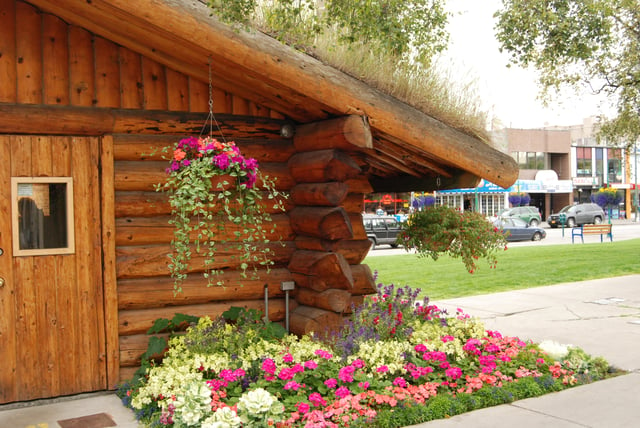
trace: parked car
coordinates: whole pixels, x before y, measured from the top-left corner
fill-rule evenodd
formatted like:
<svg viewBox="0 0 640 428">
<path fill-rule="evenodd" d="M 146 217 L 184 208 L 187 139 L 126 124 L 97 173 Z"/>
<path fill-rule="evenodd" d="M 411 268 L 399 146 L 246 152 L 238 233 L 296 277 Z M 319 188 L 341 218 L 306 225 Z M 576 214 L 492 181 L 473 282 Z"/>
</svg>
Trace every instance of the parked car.
<svg viewBox="0 0 640 428">
<path fill-rule="evenodd" d="M 546 237 L 546 231 L 538 226 L 531 226 L 521 219 L 513 217 L 503 217 L 495 220 L 492 224 L 496 227 L 505 235 L 506 240 L 510 242 L 527 240 L 538 241 Z"/>
<path fill-rule="evenodd" d="M 520 206 L 518 207 L 514 207 L 506 210 L 499 215 L 499 217 L 503 217 L 518 218 L 522 220 L 531 226 L 537 226 L 541 223 L 542 219 L 541 215 L 537 207 L 531 206 Z"/>
<path fill-rule="evenodd" d="M 372 245 L 371 249 L 374 249 L 378 245 L 389 245 L 393 248 L 397 248 L 397 236 L 402 230 L 401 223 L 393 216 L 363 215 L 363 221 L 367 236 Z"/>
<path fill-rule="evenodd" d="M 584 204 L 570 205 L 563 208 L 557 213 L 552 214 L 548 217 L 547 222 L 551 228 L 556 228 L 563 225 L 561 221 L 560 215 L 565 214 L 564 226 L 571 227 L 587 224 L 601 224 L 605 218 L 604 210 L 598 205 L 594 203 L 586 203 Z"/>
</svg>

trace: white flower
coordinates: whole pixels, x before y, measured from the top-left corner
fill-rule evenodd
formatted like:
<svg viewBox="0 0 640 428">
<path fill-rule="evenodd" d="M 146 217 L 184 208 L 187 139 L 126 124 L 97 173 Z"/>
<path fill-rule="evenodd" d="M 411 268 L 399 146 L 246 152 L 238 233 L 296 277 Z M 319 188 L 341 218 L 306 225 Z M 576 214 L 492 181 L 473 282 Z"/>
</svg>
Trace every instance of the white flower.
<svg viewBox="0 0 640 428">
<path fill-rule="evenodd" d="M 570 345 L 561 344 L 554 341 L 546 340 L 538 344 L 540 348 L 544 352 L 548 354 L 549 356 L 555 360 L 560 360 L 568 354 Z"/>
<path fill-rule="evenodd" d="M 276 398 L 263 388 L 257 388 L 246 393 L 241 396 L 238 403 L 238 410 L 244 410 L 251 414 L 257 414 L 266 413 L 270 410 L 272 405 L 276 400 Z"/>
<path fill-rule="evenodd" d="M 231 408 L 227 407 L 223 407 L 216 410 L 214 414 L 205 420 L 202 424 L 202 428 L 237 428 L 241 426 L 241 419 L 237 415 Z"/>
</svg>

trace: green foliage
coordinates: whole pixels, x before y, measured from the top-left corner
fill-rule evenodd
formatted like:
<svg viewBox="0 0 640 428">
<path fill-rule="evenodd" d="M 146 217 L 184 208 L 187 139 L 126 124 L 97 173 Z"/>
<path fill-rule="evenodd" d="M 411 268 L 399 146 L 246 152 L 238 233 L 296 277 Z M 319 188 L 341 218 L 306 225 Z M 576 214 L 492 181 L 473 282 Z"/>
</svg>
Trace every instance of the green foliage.
<svg viewBox="0 0 640 428">
<path fill-rule="evenodd" d="M 166 147 L 162 152 L 171 154 L 167 180 L 155 187 L 157 191 L 168 192 L 172 213 L 169 223 L 174 226 L 173 252 L 169 256 L 169 270 L 175 281 L 174 288 L 176 293 L 181 291 L 181 285 L 190 270 L 194 270 L 191 264 L 192 258 L 198 256 L 204 259 L 204 275 L 208 285 L 223 285 L 223 280 L 213 280 L 222 271 L 216 267 L 224 266 L 235 259 L 244 277 L 248 276 L 248 271 L 255 273 L 260 265 L 269 268 L 273 263 L 270 257 L 272 253 L 267 236 L 269 232 L 273 233 L 275 228 L 270 215 L 265 209 L 265 196 L 275 209 L 285 210 L 282 201 L 286 196 L 278 192 L 273 181 L 259 172 L 257 161 L 252 158 L 244 158 L 234 142 L 221 142 L 210 137 L 204 138 L 189 137 L 181 140 L 173 147 Z M 260 177 L 260 186 L 256 183 Z"/>
<path fill-rule="evenodd" d="M 469 273 L 474 273 L 477 268 L 476 261 L 480 258 L 486 258 L 492 268 L 497 264 L 496 252 L 506 248 L 506 241 L 503 235 L 480 214 L 472 211 L 461 211 L 445 206 L 432 206 L 412 214 L 403 225 L 403 231 L 398 237 L 398 242 L 407 250 L 415 249 L 420 256 L 429 257 L 436 261 L 443 253 L 455 258 L 461 258 Z"/>
<path fill-rule="evenodd" d="M 187 326 L 198 322 L 199 317 L 180 313 L 176 313 L 172 319 L 162 318 L 156 319 L 152 327 L 148 329 L 147 334 L 150 335 L 147 350 L 141 356 L 141 366 L 134 374 L 132 382 L 134 384 L 144 377 L 148 370 L 156 361 L 160 361 L 168 348 L 168 340 L 164 337 L 158 336 L 155 334 L 168 333 L 171 337 L 176 331 L 184 330 Z"/>
<path fill-rule="evenodd" d="M 259 2 L 247 0 L 217 0 L 208 2 L 210 6 L 223 21 L 245 23 L 261 18 L 269 32 L 279 39 L 298 46 L 313 46 L 316 35 L 325 32 L 338 32 L 338 42 L 344 45 L 363 45 L 376 55 L 391 54 L 399 60 L 412 60 L 425 65 L 429 64 L 433 55 L 444 50 L 448 41 L 448 34 L 445 29 L 448 19 L 443 0 L 369 0 L 363 1 L 341 0 L 326 0 L 321 8 L 316 8 L 314 0 L 278 0 Z"/>
<path fill-rule="evenodd" d="M 640 118 L 637 113 L 640 106 L 640 69 L 637 65 L 640 61 L 640 39 L 637 32 L 640 27 L 640 13 L 637 0 L 593 0 L 585 1 L 563 0 L 503 0 L 503 8 L 497 12 L 496 36 L 502 48 L 510 54 L 512 63 L 536 68 L 540 73 L 540 84 L 543 96 L 548 101 L 552 92 L 559 93 L 563 87 L 579 88 L 587 86 L 595 93 L 605 93 L 617 106 L 617 117 L 604 122 L 599 136 L 631 146 L 640 136 Z"/>
<path fill-rule="evenodd" d="M 272 322 L 264 318 L 264 315 L 256 309 L 247 309 L 243 307 L 232 307 L 221 315 L 229 322 L 236 325 L 239 329 L 248 328 L 257 328 L 258 334 L 259 337 L 267 341 L 281 339 L 286 335 L 286 331 L 281 324 Z"/>
</svg>

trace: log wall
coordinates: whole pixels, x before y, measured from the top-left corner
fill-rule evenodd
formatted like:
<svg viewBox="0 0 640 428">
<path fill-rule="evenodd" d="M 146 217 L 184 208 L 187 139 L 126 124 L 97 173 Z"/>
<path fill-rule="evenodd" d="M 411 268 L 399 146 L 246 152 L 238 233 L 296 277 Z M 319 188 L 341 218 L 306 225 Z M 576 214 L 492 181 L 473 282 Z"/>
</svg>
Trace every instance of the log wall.
<svg viewBox="0 0 640 428">
<path fill-rule="evenodd" d="M 290 259 L 288 267 L 296 283 L 295 298 L 299 305 L 292 312 L 290 318 L 290 330 L 298 335 L 312 331 L 322 334 L 340 324 L 345 314 L 349 314 L 353 306 L 361 302 L 364 295 L 375 292 L 371 271 L 366 265 L 361 264 L 371 247 L 362 223 L 363 194 L 373 191 L 358 165 L 347 153 L 355 147 L 365 147 L 370 144 L 371 137 L 368 125 L 360 118 L 350 116 L 299 126 L 294 137 L 295 153 L 288 160 L 289 169 L 296 184 L 291 191 L 291 199 L 295 205 L 289 214 L 291 226 L 296 236 L 296 248 Z"/>
<path fill-rule="evenodd" d="M 156 192 L 154 186 L 164 180 L 167 163 L 157 149 L 173 144 L 178 139 L 201 131 L 208 109 L 208 84 L 173 70 L 139 54 L 47 14 L 22 1 L 0 0 L 0 133 L 110 136 L 101 147 L 103 183 L 102 213 L 113 216 L 103 223 L 104 280 L 110 283 L 104 299 L 115 309 L 106 317 L 109 381 L 128 379 L 137 368 L 148 339 L 145 333 L 157 317 L 172 317 L 175 312 L 216 316 L 234 304 L 264 310 L 265 289 L 269 296 L 269 318 L 274 321 L 285 320 L 285 297 L 279 286 L 284 280 L 297 282 L 290 304 L 290 331 L 301 334 L 336 325 L 364 295 L 374 292 L 371 271 L 361 264 L 370 247 L 362 225 L 363 195 L 372 189 L 349 153 L 352 148 L 371 147 L 371 137 L 367 122 L 355 116 L 300 126 L 294 141 L 281 138 L 279 132 L 285 118 L 281 114 L 216 88 L 214 75 L 213 108 L 217 118 L 226 117 L 221 127 L 227 140 L 234 140 L 245 155 L 258 159 L 261 171 L 276 179 L 277 189 L 290 193 L 285 212 L 272 212 L 277 231 L 272 235 L 275 264 L 270 272 L 259 271 L 259 279 L 241 280 L 238 266 L 221 258 L 215 267 L 224 270 L 225 287 L 206 287 L 197 262 L 182 286 L 182 293 L 175 295 L 167 267 L 172 231 L 167 222 L 170 212 L 167 195 Z M 233 254 L 221 247 L 221 255 Z"/>
<path fill-rule="evenodd" d="M 12 0 L 0 0 L 0 103 L 8 103 L 115 108 L 170 111 L 208 112 L 208 83 L 176 72 L 161 64 L 76 26 L 69 25 L 54 15 L 43 13 L 28 3 Z M 216 113 L 282 118 L 280 114 L 243 98 L 216 88 L 214 75 L 213 94 L 213 108 Z"/>
<path fill-rule="evenodd" d="M 274 265 L 270 272 L 261 269 L 257 278 L 248 280 L 241 277 L 238 264 L 231 256 L 238 251 L 222 244 L 218 246 L 219 254 L 213 266 L 226 272 L 219 278 L 224 281 L 224 287 L 208 287 L 201 273 L 205 263 L 197 258 L 192 259 L 192 270 L 183 284 L 181 293 L 175 295 L 173 281 L 168 274 L 168 257 L 174 228 L 168 223 L 171 212 L 167 194 L 154 191 L 154 186 L 165 179 L 167 163 L 158 150 L 175 142 L 179 135 L 139 135 L 117 134 L 113 136 L 114 158 L 116 273 L 118 288 L 118 327 L 120 354 L 120 375 L 122 379 L 129 378 L 140 362 L 139 357 L 146 349 L 148 338 L 145 333 L 158 317 L 170 318 L 177 312 L 200 316 L 204 315 L 217 316 L 232 306 L 242 306 L 265 311 L 264 296 L 266 287 L 269 298 L 269 316 L 272 321 L 285 320 L 284 294 L 280 289 L 281 282 L 293 280 L 286 266 L 295 248 L 294 235 L 287 212 L 274 211 L 272 204 L 265 204 L 265 209 L 272 214 L 275 230 L 271 235 Z M 288 193 L 294 184 L 286 164 L 294 149 L 292 143 L 279 139 L 275 132 L 270 138 L 264 135 L 254 140 L 247 138 L 236 140 L 244 155 L 259 159 L 261 171 L 276 179 L 276 188 Z M 295 301 L 290 301 L 290 307 L 295 307 Z M 284 205 L 291 209 L 288 199 Z M 232 234 L 230 227 L 224 234 Z"/>
</svg>

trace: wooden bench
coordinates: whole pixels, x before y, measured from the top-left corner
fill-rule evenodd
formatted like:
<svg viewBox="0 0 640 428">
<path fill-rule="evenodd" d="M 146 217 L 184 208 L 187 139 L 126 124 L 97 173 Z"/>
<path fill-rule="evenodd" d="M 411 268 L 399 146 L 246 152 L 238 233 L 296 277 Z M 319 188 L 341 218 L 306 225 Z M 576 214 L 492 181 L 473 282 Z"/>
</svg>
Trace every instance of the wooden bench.
<svg viewBox="0 0 640 428">
<path fill-rule="evenodd" d="M 600 235 L 601 241 L 603 243 L 603 235 L 607 235 L 612 243 L 612 224 L 588 224 L 580 227 L 576 227 L 572 229 L 572 243 L 574 243 L 574 237 L 579 236 L 581 237 L 582 243 L 584 243 L 584 235 Z"/>
</svg>

